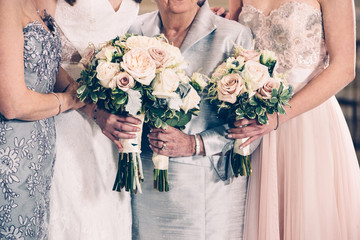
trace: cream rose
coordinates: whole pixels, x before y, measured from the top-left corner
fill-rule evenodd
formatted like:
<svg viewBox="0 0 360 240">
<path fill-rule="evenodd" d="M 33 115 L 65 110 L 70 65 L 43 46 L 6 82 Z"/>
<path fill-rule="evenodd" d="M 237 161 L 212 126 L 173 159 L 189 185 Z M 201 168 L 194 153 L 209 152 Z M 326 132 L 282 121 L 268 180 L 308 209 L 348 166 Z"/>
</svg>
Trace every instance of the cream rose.
<svg viewBox="0 0 360 240">
<path fill-rule="evenodd" d="M 244 69 L 242 72 L 243 77 L 247 85 L 248 90 L 254 92 L 258 89 L 262 87 L 270 78 L 269 72 L 267 67 L 257 62 L 250 60 L 246 62 Z"/>
<path fill-rule="evenodd" d="M 152 38 L 144 36 L 130 36 L 126 41 L 125 45 L 130 49 L 134 49 L 139 48 L 147 50 L 148 49 L 152 47 L 159 47 L 161 46 L 161 42 L 154 38 Z"/>
<path fill-rule="evenodd" d="M 121 67 L 127 72 L 137 81 L 144 85 L 150 85 L 150 84 L 155 77 L 156 71 L 156 65 L 154 61 L 152 59 L 147 51 L 142 49 L 137 48 L 132 50 L 131 50 L 124 55 L 123 58 L 123 62 L 121 62 Z"/>
<path fill-rule="evenodd" d="M 250 49 L 245 49 L 239 46 L 235 49 L 235 55 L 238 57 L 242 57 L 246 60 L 245 61 L 253 60 L 256 61 L 259 61 L 260 53 L 259 51 Z"/>
<path fill-rule="evenodd" d="M 235 103 L 237 99 L 237 97 L 245 88 L 244 82 L 242 78 L 239 74 L 231 74 L 224 76 L 222 79 L 217 82 L 217 88 L 218 98 L 219 100 L 231 103 Z"/>
<path fill-rule="evenodd" d="M 190 90 L 183 100 L 183 105 L 179 107 L 186 113 L 190 110 L 195 108 L 199 109 L 199 104 L 201 99 L 197 92 L 196 91 L 192 86 L 190 89 Z"/>
<path fill-rule="evenodd" d="M 153 85 L 154 92 L 153 90 L 153 95 L 159 98 L 177 98 L 179 94 L 175 93 L 179 85 L 179 80 L 180 82 L 179 76 L 171 69 L 165 69 L 164 71 L 159 74 L 158 75 L 153 82 L 152 87 Z"/>
<path fill-rule="evenodd" d="M 203 90 L 207 85 L 208 84 L 206 80 L 205 82 L 205 79 L 208 80 L 207 76 L 204 75 L 200 73 L 196 72 L 192 74 L 191 80 L 193 81 L 200 86 L 201 90 Z"/>
<path fill-rule="evenodd" d="M 170 57 L 164 49 L 162 48 L 154 47 L 152 47 L 148 49 L 149 54 L 154 61 L 157 69 L 161 68 L 166 67 L 168 62 L 169 62 L 170 58 Z"/>
<path fill-rule="evenodd" d="M 105 47 L 103 47 L 100 52 L 99 51 L 96 55 L 96 58 L 108 61 L 110 62 L 111 61 L 114 54 L 117 53 L 121 53 L 121 50 L 117 47 L 115 47 L 111 45 Z"/>
<path fill-rule="evenodd" d="M 81 59 L 80 62 L 83 66 L 86 70 L 87 69 L 93 58 L 95 54 L 95 49 L 94 45 L 90 44 L 92 45 L 90 45 L 85 49 Z"/>
<path fill-rule="evenodd" d="M 114 77 L 120 70 L 119 64 L 117 63 L 113 63 L 104 61 L 100 61 L 96 69 L 97 74 L 97 78 L 99 79 L 101 85 L 106 88 L 111 88 L 111 81 Z"/>
<path fill-rule="evenodd" d="M 264 86 L 258 89 L 256 95 L 261 98 L 264 99 L 269 99 L 271 98 L 272 90 L 275 89 L 279 89 L 280 85 L 280 80 L 276 78 L 270 78 L 264 85 Z"/>
<path fill-rule="evenodd" d="M 133 88 L 135 84 L 134 81 L 134 80 L 128 73 L 124 72 L 120 72 L 116 74 L 110 82 L 109 86 L 113 89 L 113 88 L 117 87 L 122 90 L 126 92 L 128 90 Z"/>
</svg>

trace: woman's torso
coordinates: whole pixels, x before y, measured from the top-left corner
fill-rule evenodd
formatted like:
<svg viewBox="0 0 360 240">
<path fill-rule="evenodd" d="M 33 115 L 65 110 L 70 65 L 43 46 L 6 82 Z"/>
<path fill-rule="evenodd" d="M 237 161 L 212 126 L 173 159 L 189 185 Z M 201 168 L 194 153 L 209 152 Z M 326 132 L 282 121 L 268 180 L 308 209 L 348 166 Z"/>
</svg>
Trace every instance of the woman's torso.
<svg viewBox="0 0 360 240">
<path fill-rule="evenodd" d="M 289 82 L 296 85 L 294 90 L 298 90 L 296 86 L 305 84 L 326 67 L 328 61 L 328 57 L 325 45 L 322 17 L 322 11 L 306 2 L 291 1 L 287 1 L 266 15 L 260 10 L 249 4 L 245 3 L 239 16 L 239 22 L 251 28 L 254 36 L 255 44 L 255 49 L 265 49 L 274 51 L 278 58 L 278 71 L 286 74 Z"/>
</svg>

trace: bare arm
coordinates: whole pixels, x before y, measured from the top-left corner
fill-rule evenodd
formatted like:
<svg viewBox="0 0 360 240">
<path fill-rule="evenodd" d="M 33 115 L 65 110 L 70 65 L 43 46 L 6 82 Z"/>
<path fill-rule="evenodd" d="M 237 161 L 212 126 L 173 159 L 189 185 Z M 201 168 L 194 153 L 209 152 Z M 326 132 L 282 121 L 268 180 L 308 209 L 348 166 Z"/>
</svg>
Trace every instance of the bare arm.
<svg viewBox="0 0 360 240">
<path fill-rule="evenodd" d="M 242 1 L 243 0 L 229 0 L 229 9 L 230 19 L 233 20 L 237 21 L 243 4 Z"/>
<path fill-rule="evenodd" d="M 59 113 L 59 100 L 52 94 L 44 94 L 33 91 L 27 88 L 24 77 L 24 58 L 23 54 L 24 42 L 23 33 L 22 31 L 24 24 L 23 14 L 18 5 L 24 2 L 15 0 L 17 1 L 0 1 L 0 32 L 2 33 L 0 36 L 0 60 L 0 111 L 7 119 L 37 120 L 53 116 Z M 58 94 L 63 104 L 62 110 L 66 110 L 76 106 L 76 102 L 70 90 L 67 92 Z"/>
<path fill-rule="evenodd" d="M 327 49 L 330 57 L 330 62 L 329 67 L 316 77 L 294 96 L 290 102 L 291 108 L 286 109 L 287 115 L 280 115 L 280 124 L 285 122 L 320 105 L 322 103 L 338 92 L 353 80 L 355 75 L 355 28 L 354 5 L 353 0 L 320 0 L 323 16 L 325 36 Z M 237 121 L 235 126 L 242 126 L 246 124 L 251 124 L 247 127 L 235 129 L 231 129 L 231 138 L 238 138 L 251 137 L 248 142 L 249 143 L 253 141 L 257 138 L 272 131 L 276 125 L 276 117 L 270 116 L 268 125 L 260 125 L 254 124 L 254 121 L 245 120 Z"/>
</svg>

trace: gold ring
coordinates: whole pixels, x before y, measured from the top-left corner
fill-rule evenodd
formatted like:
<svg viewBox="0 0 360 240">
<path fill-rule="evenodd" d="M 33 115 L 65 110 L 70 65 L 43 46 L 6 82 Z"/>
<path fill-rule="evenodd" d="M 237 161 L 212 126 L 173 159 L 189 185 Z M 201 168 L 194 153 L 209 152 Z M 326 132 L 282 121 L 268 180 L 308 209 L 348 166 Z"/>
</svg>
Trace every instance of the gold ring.
<svg viewBox="0 0 360 240">
<path fill-rule="evenodd" d="M 161 150 L 165 150 L 166 146 L 166 143 L 164 141 L 163 144 L 161 148 L 159 149 Z"/>
</svg>

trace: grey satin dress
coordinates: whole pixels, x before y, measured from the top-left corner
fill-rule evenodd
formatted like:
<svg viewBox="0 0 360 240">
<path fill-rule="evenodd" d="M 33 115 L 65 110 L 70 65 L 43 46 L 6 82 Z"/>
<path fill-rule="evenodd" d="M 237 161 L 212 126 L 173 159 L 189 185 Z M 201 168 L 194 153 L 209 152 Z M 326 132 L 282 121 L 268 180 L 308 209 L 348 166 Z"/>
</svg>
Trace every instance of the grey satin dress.
<svg viewBox="0 0 360 240">
<path fill-rule="evenodd" d="M 188 134 L 200 134 L 204 142 L 206 156 L 201 156 L 174 158 L 170 158 L 168 175 L 170 188 L 170 192 L 158 192 L 153 187 L 153 172 L 152 153 L 148 147 L 148 142 L 144 142 L 142 149 L 143 168 L 145 179 L 143 183 L 143 194 L 132 195 L 132 214 L 133 218 L 132 235 L 133 239 L 149 240 L 158 239 L 200 240 L 207 239 L 225 240 L 242 239 L 245 202 L 247 187 L 247 178 L 238 178 L 228 185 L 221 181 L 218 173 L 212 165 L 217 163 L 219 157 L 214 155 L 221 152 L 228 140 L 224 137 L 227 125 L 217 116 L 216 109 L 207 102 L 202 101 L 200 114 L 189 122 L 184 132 Z M 231 55 L 234 43 L 241 45 L 245 48 L 249 48 L 252 43 L 252 36 L 250 30 L 237 22 L 226 20 L 213 14 L 206 1 L 199 11 L 181 47 L 181 52 L 189 63 L 187 72 L 190 77 L 196 70 L 209 76 L 223 60 Z M 148 36 L 153 36 L 160 33 L 161 22 L 158 11 L 139 16 L 129 31 Z"/>
</svg>

